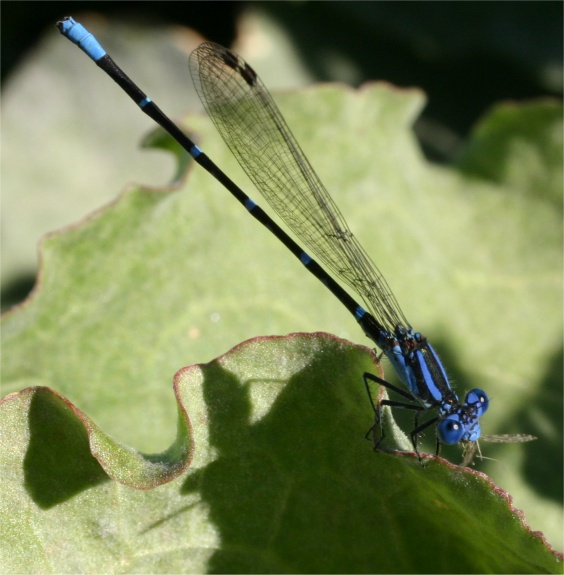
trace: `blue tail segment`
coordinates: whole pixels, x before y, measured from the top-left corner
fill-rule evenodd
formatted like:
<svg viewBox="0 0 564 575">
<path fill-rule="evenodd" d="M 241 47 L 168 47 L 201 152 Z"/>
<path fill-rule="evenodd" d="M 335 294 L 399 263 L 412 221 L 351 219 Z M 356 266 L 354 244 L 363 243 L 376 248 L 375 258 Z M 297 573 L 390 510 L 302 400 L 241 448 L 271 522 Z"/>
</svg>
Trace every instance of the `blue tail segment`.
<svg viewBox="0 0 564 575">
<path fill-rule="evenodd" d="M 189 149 L 189 154 L 195 159 L 203 153 L 201 149 L 198 146 L 194 145 Z"/>
<path fill-rule="evenodd" d="M 302 264 L 336 296 L 357 321 L 364 332 L 386 355 L 406 389 L 399 388 L 369 373 L 364 374 L 365 383 L 380 422 L 382 406 L 406 408 L 416 412 L 415 427 L 411 433 L 414 449 L 418 453 L 418 437 L 428 426 L 435 425 L 437 437 L 437 453 L 441 443 L 475 442 L 481 435 L 479 420 L 488 408 L 488 396 L 480 389 L 470 390 L 462 404 L 452 389 L 445 370 L 434 349 L 423 335 L 412 329 L 384 278 L 348 227 L 335 203 L 306 158 L 265 86 L 251 67 L 235 53 L 213 43 L 203 43 L 190 55 L 190 70 L 197 91 L 214 124 L 244 170 L 270 205 L 291 231 L 319 261 L 309 256 L 300 245 L 248 196 L 160 110 L 116 64 L 87 30 L 70 17 L 57 24 L 61 33 L 78 46 L 91 58 L 154 120 L 179 142 L 182 147 L 244 206 L 250 214 L 275 235 Z M 369 382 L 375 382 L 395 392 L 406 401 L 401 402 L 385 399 L 374 404 Z M 432 412 L 431 418 L 419 425 L 419 414 Z M 365 306 L 360 305 L 343 285 L 357 294 Z M 384 436 L 383 426 L 380 441 Z"/>
<path fill-rule="evenodd" d="M 106 52 L 94 36 L 90 33 L 80 24 L 70 17 L 67 18 L 58 24 L 59 29 L 61 33 L 74 43 L 89 56 L 92 60 L 96 62 L 104 56 L 106 55 Z"/>
<path fill-rule="evenodd" d="M 251 198 L 247 198 L 245 202 L 245 206 L 249 212 L 250 212 L 256 208 L 257 206 L 257 205 Z"/>
</svg>

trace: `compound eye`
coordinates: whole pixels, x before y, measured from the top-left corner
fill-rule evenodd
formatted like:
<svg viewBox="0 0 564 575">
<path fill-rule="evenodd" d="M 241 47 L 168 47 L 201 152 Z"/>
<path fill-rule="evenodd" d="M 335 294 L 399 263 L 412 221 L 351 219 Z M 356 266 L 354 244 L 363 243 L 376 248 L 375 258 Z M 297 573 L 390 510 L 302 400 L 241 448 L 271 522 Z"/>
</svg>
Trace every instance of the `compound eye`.
<svg viewBox="0 0 564 575">
<path fill-rule="evenodd" d="M 475 406 L 477 410 L 479 416 L 483 415 L 487 410 L 489 406 L 489 399 L 486 393 L 482 390 L 478 388 L 475 388 L 468 393 L 465 400 L 466 404 Z"/>
<path fill-rule="evenodd" d="M 451 416 L 440 421 L 437 427 L 437 431 L 440 441 L 447 444 L 455 444 L 459 442 L 464 434 L 464 428 L 457 416 Z"/>
</svg>

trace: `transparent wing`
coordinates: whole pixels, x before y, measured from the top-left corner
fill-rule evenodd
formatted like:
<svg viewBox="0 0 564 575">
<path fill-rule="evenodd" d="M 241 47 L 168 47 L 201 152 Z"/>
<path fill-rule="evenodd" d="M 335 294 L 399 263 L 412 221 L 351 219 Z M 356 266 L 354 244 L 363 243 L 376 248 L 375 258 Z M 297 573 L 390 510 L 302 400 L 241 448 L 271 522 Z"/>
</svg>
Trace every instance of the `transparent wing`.
<svg viewBox="0 0 564 575">
<path fill-rule="evenodd" d="M 538 439 L 537 437 L 531 435 L 525 434 L 500 434 L 498 435 L 482 435 L 480 438 L 481 440 L 492 443 L 519 443 L 532 441 Z"/>
<path fill-rule="evenodd" d="M 398 324 L 409 325 L 384 278 L 349 229 L 339 210 L 309 163 L 263 83 L 254 72 L 239 56 L 216 44 L 204 43 L 190 56 L 190 68 L 196 89 L 207 111 L 224 140 L 247 174 L 271 206 L 312 254 L 361 297 L 366 307 L 379 322 L 390 331 Z"/>
<path fill-rule="evenodd" d="M 480 440 L 491 443 L 520 443 L 532 441 L 537 439 L 537 437 L 526 434 L 500 434 L 498 435 L 481 435 Z M 463 460 L 461 463 L 461 467 L 466 467 L 471 466 L 476 455 L 481 459 L 484 459 L 481 453 L 478 440 L 473 442 L 469 442 L 463 445 Z"/>
</svg>

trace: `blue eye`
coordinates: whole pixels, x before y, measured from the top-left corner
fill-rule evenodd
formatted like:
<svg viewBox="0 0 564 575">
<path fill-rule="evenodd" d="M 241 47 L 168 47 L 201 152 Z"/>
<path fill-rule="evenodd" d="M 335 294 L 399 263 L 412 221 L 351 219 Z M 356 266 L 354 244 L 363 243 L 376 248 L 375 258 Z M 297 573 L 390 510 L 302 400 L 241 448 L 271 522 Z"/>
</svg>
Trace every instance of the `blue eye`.
<svg viewBox="0 0 564 575">
<path fill-rule="evenodd" d="M 437 432 L 441 441 L 447 444 L 455 444 L 460 441 L 465 431 L 463 426 L 456 415 L 444 419 L 437 425 Z"/>
<path fill-rule="evenodd" d="M 478 388 L 475 388 L 468 393 L 465 399 L 465 403 L 468 405 L 475 405 L 477 409 L 478 415 L 479 417 L 486 412 L 489 406 L 489 399 L 486 393 L 482 390 Z"/>
</svg>

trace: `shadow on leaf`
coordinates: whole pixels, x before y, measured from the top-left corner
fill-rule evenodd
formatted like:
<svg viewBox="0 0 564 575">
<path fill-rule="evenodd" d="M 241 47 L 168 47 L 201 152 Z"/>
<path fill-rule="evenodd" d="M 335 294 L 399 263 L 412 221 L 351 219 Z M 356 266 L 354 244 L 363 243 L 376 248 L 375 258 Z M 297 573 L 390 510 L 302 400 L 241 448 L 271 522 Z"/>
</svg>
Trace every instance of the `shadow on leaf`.
<svg viewBox="0 0 564 575">
<path fill-rule="evenodd" d="M 78 493 L 109 479 L 100 464 L 91 454 L 87 432 L 83 424 L 63 400 L 46 388 L 38 388 L 31 399 L 29 411 L 29 445 L 23 462 L 25 482 L 25 486 L 32 499 L 42 508 L 49 508 L 67 500 Z"/>
</svg>

